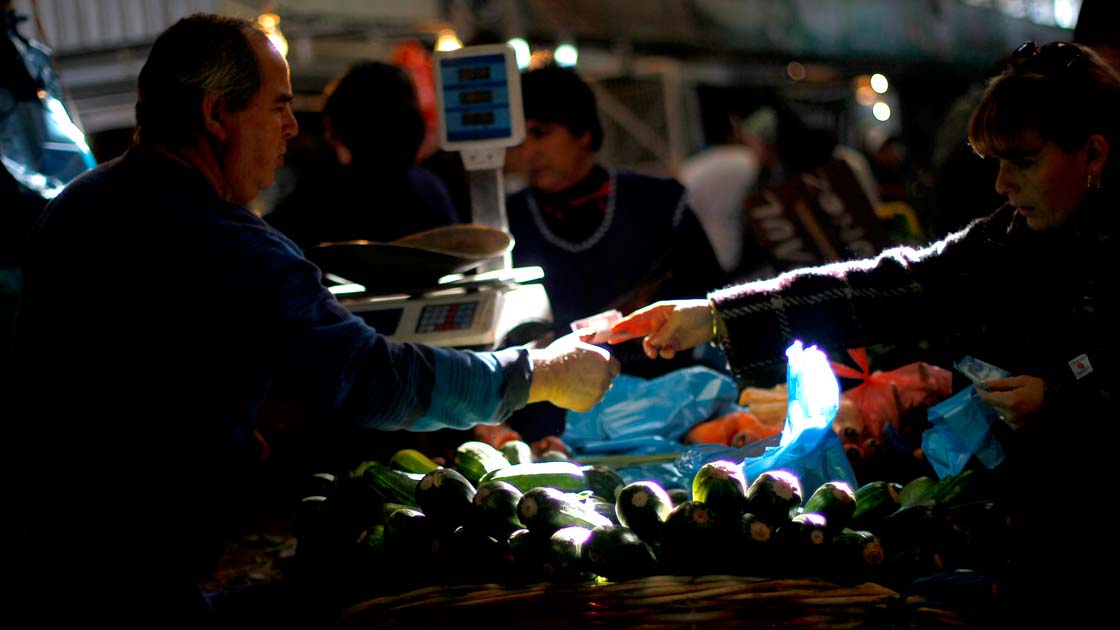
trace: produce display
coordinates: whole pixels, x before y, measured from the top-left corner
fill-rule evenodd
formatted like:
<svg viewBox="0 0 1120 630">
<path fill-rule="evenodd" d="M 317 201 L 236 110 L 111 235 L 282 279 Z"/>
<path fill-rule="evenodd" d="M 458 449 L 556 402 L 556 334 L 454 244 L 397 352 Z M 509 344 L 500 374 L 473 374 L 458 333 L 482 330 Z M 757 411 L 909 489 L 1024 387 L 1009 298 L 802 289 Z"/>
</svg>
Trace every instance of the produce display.
<svg viewBox="0 0 1120 630">
<path fill-rule="evenodd" d="M 944 480 L 925 477 L 896 482 L 876 480 L 855 488 L 837 480 L 808 489 L 788 470 L 773 470 L 747 480 L 738 461 L 710 461 L 695 475 L 690 488 L 665 488 L 652 479 L 629 482 L 609 466 L 527 456 L 523 449 L 500 449 L 474 442 L 463 444 L 453 462 L 443 467 L 418 452 L 399 452 L 386 463 L 370 460 L 340 475 L 316 475 L 315 494 L 300 501 L 294 528 L 297 541 L 295 565 L 305 576 L 333 583 L 348 602 L 423 587 L 467 584 L 614 583 L 657 575 L 725 575 L 780 579 L 822 578 L 841 584 L 875 583 L 900 592 L 912 592 L 928 577 L 952 573 L 993 576 L 1001 574 L 1007 518 L 994 501 L 987 472 L 970 470 Z"/>
</svg>

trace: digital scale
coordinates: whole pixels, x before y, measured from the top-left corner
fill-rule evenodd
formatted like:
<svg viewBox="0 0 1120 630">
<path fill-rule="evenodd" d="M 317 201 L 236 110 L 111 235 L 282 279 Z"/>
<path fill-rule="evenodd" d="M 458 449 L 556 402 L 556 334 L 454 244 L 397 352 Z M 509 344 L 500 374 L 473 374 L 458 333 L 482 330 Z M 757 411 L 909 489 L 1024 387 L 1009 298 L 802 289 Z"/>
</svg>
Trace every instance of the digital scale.
<svg viewBox="0 0 1120 630">
<path fill-rule="evenodd" d="M 479 349 L 494 349 L 531 342 L 551 330 L 552 314 L 548 295 L 539 280 L 544 276 L 540 267 L 513 268 L 509 249 L 489 259 L 480 260 L 474 271 L 444 275 L 435 285 L 395 292 L 390 295 L 368 295 L 361 286 L 346 282 L 330 288 L 348 310 L 368 322 L 391 341 L 423 343 L 434 346 Z M 438 51 L 433 59 L 441 148 L 460 152 L 469 178 L 473 223 L 508 232 L 502 171 L 506 148 L 522 143 L 525 134 L 519 72 L 512 46 L 502 44 L 465 47 L 454 51 Z M 392 275 L 393 268 L 376 270 Z"/>
<path fill-rule="evenodd" d="M 533 281 L 544 277 L 540 267 L 528 267 L 501 271 L 487 272 L 444 283 L 418 295 L 388 295 L 343 300 L 348 310 L 363 319 L 392 341 L 423 343 L 427 345 L 488 350 L 530 342 L 548 330 L 552 317 L 549 300 L 542 284 Z"/>
</svg>

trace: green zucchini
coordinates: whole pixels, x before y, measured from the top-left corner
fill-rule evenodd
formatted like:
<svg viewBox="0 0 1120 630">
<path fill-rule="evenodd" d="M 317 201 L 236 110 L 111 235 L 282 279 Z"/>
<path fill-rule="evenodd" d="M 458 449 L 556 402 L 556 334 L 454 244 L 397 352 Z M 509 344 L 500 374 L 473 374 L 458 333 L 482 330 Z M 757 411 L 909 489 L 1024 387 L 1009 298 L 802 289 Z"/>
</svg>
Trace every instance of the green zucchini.
<svg viewBox="0 0 1120 630">
<path fill-rule="evenodd" d="M 423 475 L 396 470 L 376 460 L 368 460 L 361 463 L 355 470 L 357 476 L 382 498 L 382 502 L 397 503 L 413 506 L 417 506 L 416 495 L 416 489 Z"/>
<path fill-rule="evenodd" d="M 632 530 L 644 541 L 655 546 L 660 541 L 662 528 L 669 514 L 674 507 L 667 491 L 659 484 L 652 480 L 642 480 L 629 483 L 621 489 L 615 504 L 615 508 L 619 524 Z"/>
<path fill-rule="evenodd" d="M 574 526 L 582 526 L 590 529 L 599 526 L 608 526 L 612 524 L 610 520 L 586 506 L 581 497 L 577 494 L 564 492 L 554 487 L 543 486 L 530 489 L 525 492 L 518 504 L 518 516 L 525 527 L 532 531 L 540 531 L 550 534 L 563 527 Z"/>
<path fill-rule="evenodd" d="M 730 551 L 735 549 L 734 539 L 722 534 L 729 528 L 719 526 L 720 515 L 704 502 L 691 500 L 674 507 L 666 518 L 663 526 L 659 551 L 663 568 L 671 574 L 680 575 L 701 575 L 729 573 L 734 559 Z"/>
<path fill-rule="evenodd" d="M 658 567 L 658 560 L 652 547 L 644 541 L 632 530 L 626 527 L 595 527 L 581 549 L 583 561 L 589 571 L 608 580 L 616 582 L 645 577 L 656 574 Z"/>
<path fill-rule="evenodd" d="M 844 529 L 829 542 L 829 557 L 828 576 L 839 582 L 852 584 L 876 580 L 882 573 L 885 557 L 885 546 L 874 533 L 863 530 Z"/>
<path fill-rule="evenodd" d="M 499 449 L 506 458 L 510 464 L 528 464 L 534 461 L 532 449 L 529 444 L 521 440 L 507 440 Z"/>
<path fill-rule="evenodd" d="M 417 503 L 422 512 L 431 518 L 438 528 L 445 531 L 452 531 L 456 528 L 467 523 L 474 511 L 473 502 L 477 489 L 469 480 L 456 470 L 451 468 L 438 468 L 423 476 L 416 489 L 416 497 Z"/>
<path fill-rule="evenodd" d="M 474 440 L 461 443 L 456 448 L 454 459 L 454 467 L 468 480 L 475 485 L 488 473 L 510 466 L 509 460 L 496 448 L 485 442 Z"/>
<path fill-rule="evenodd" d="M 856 504 L 855 492 L 846 481 L 830 481 L 820 485 L 806 501 L 802 512 L 815 512 L 824 516 L 831 534 L 836 535 L 849 526 L 855 512 Z"/>
<path fill-rule="evenodd" d="M 513 485 L 503 481 L 486 481 L 479 484 L 473 498 L 474 510 L 474 521 L 478 529 L 500 540 L 506 540 L 513 531 L 524 527 L 517 514 L 517 507 L 523 493 Z"/>
<path fill-rule="evenodd" d="M 557 461 L 553 462 L 539 462 L 512 465 L 492 471 L 481 478 L 480 482 L 495 480 L 505 481 L 514 485 L 523 492 L 539 487 L 552 487 L 565 492 L 580 492 L 588 489 L 588 480 L 578 464 L 570 461 Z"/>
<path fill-rule="evenodd" d="M 900 502 L 900 506 L 908 506 L 925 500 L 930 490 L 938 481 L 929 476 L 920 476 L 905 484 L 899 493 Z"/>
<path fill-rule="evenodd" d="M 873 530 L 882 520 L 901 507 L 901 501 L 898 490 L 897 484 L 881 480 L 867 482 L 855 491 L 856 507 L 850 524 L 851 528 L 859 530 Z"/>
<path fill-rule="evenodd" d="M 784 470 L 771 470 L 760 473 L 758 477 L 752 481 L 745 495 L 745 511 L 751 514 L 777 528 L 788 521 L 803 501 L 801 482 L 794 473 Z"/>
<path fill-rule="evenodd" d="M 721 522 L 731 525 L 737 522 L 745 510 L 745 500 L 748 484 L 741 465 L 728 460 L 717 460 L 703 464 L 694 477 L 692 483 L 692 500 L 702 502 L 713 510 L 718 515 Z"/>
<path fill-rule="evenodd" d="M 611 502 L 615 502 L 619 492 L 626 484 L 625 480 L 615 469 L 603 464 L 581 465 L 580 470 L 584 473 L 589 488 L 598 496 Z"/>
<path fill-rule="evenodd" d="M 563 583 L 579 582 L 588 580 L 591 576 L 583 559 L 582 548 L 591 535 L 592 529 L 585 526 L 573 525 L 558 529 L 550 535 L 546 557 L 542 567 L 544 575 L 552 582 Z"/>
<path fill-rule="evenodd" d="M 397 451 L 391 458 L 389 462 L 389 467 L 398 470 L 413 473 L 425 474 L 441 466 L 416 449 L 406 448 Z"/>
</svg>

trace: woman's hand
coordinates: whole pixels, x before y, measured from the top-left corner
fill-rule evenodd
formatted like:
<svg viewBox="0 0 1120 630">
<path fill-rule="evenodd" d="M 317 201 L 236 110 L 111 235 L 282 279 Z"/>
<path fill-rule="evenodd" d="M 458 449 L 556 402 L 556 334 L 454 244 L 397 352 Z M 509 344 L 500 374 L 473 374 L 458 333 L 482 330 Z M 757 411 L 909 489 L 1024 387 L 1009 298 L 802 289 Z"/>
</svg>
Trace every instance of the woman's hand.
<svg viewBox="0 0 1120 630">
<path fill-rule="evenodd" d="M 585 412 L 602 400 L 613 380 L 621 371 L 620 362 L 605 349 L 582 342 L 574 333 L 560 338 L 545 348 L 530 350 L 530 357 L 533 367 L 533 373 L 528 402 L 548 401 L 559 407 L 579 412 Z"/>
<path fill-rule="evenodd" d="M 633 312 L 613 325 L 608 343 L 615 344 L 643 336 L 643 349 L 648 357 L 670 359 L 678 352 L 708 341 L 712 336 L 712 324 L 707 300 L 678 300 L 658 302 Z"/>
<path fill-rule="evenodd" d="M 1008 425 L 1017 430 L 1027 425 L 1041 410 L 1044 400 L 1045 383 L 1042 379 L 1031 376 L 1015 376 L 1011 377 L 983 381 L 992 391 L 986 391 L 979 387 L 975 388 L 980 399 L 994 408 Z"/>
</svg>

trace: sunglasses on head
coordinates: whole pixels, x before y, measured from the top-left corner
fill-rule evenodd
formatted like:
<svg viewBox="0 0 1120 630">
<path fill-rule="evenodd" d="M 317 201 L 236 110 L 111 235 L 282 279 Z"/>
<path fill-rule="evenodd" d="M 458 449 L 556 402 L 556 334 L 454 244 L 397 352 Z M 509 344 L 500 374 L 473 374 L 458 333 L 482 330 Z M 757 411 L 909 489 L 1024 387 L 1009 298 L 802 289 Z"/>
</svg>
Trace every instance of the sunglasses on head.
<svg viewBox="0 0 1120 630">
<path fill-rule="evenodd" d="M 1033 41 L 1028 41 L 1021 45 L 1011 54 L 1008 64 L 1009 69 L 1038 72 L 1043 74 L 1060 73 L 1072 68 L 1082 57 L 1080 49 L 1074 44 L 1066 42 L 1052 42 L 1039 46 Z"/>
</svg>

